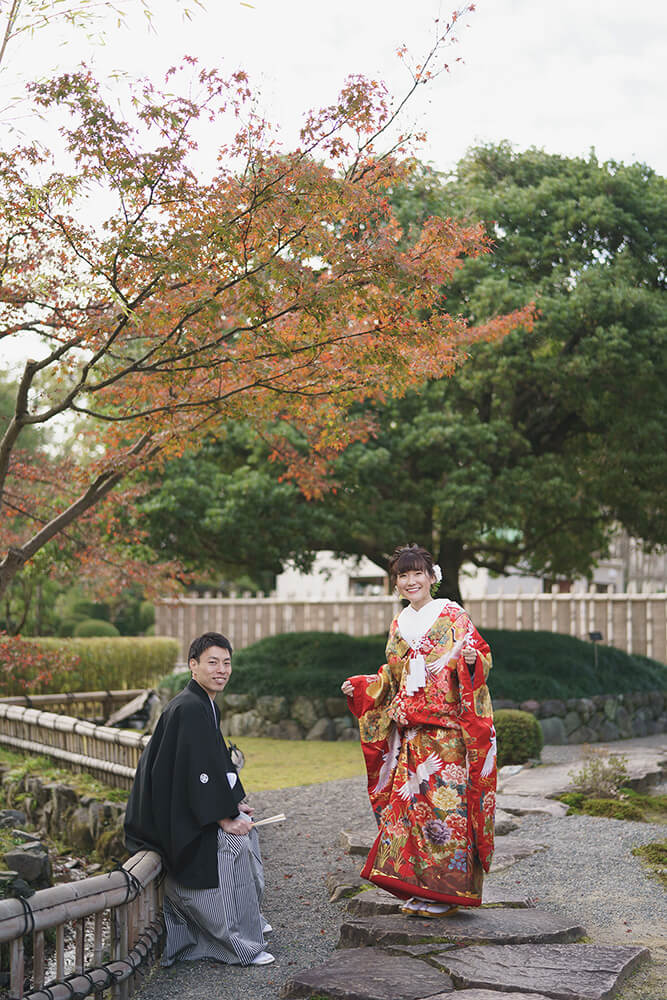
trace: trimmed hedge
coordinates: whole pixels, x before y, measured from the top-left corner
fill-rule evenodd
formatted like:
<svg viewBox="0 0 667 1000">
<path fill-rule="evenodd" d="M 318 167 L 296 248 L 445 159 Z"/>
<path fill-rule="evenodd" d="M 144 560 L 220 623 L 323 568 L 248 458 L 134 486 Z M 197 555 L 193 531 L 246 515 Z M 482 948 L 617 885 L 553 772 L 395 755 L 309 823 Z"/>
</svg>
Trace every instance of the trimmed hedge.
<svg viewBox="0 0 667 1000">
<path fill-rule="evenodd" d="M 530 713 L 518 710 L 506 709 L 501 709 L 494 712 L 494 722 L 497 738 L 498 768 L 511 764 L 522 764 L 531 759 L 539 759 L 543 743 L 541 727 L 537 719 Z"/>
<path fill-rule="evenodd" d="M 630 655 L 611 647 L 598 646 L 598 668 L 594 667 L 594 652 L 591 644 L 577 639 L 547 632 L 517 632 L 479 628 L 491 647 L 494 665 L 488 680 L 492 698 L 516 701 L 579 698 L 595 695 L 657 690 L 664 688 L 667 680 L 667 670 L 664 665 L 644 657 Z M 340 684 L 348 676 L 376 672 L 385 659 L 385 636 L 353 637 L 338 633 L 303 632 L 284 634 L 266 638 L 233 654 L 233 675 L 228 686 L 229 692 L 281 695 L 291 700 L 299 695 L 314 697 L 339 697 Z"/>
<path fill-rule="evenodd" d="M 75 627 L 73 633 L 74 637 L 118 637 L 120 634 L 118 629 L 111 622 L 100 619 L 95 619 L 91 618 L 80 621 Z"/>
<path fill-rule="evenodd" d="M 25 653 L 21 669 L 22 679 L 18 684 L 13 674 L 0 674 L 0 695 L 5 696 L 22 693 L 53 693 L 147 687 L 154 686 L 160 677 L 173 670 L 179 653 L 178 641 L 169 638 L 120 637 L 116 638 L 41 638 L 21 640 Z M 31 681 L 44 673 L 43 664 L 52 661 L 56 664 L 64 659 L 73 665 L 64 671 L 53 670 L 51 678 L 36 684 Z M 28 660 L 34 648 L 34 668 Z M 11 643 L 12 639 L 0 639 L 0 643 Z"/>
</svg>

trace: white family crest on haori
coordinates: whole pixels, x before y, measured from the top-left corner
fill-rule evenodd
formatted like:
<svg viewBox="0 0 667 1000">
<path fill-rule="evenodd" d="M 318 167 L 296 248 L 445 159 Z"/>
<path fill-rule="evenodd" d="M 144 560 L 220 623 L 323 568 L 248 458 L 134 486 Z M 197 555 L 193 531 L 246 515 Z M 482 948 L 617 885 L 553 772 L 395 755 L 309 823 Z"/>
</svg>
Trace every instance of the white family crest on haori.
<svg viewBox="0 0 667 1000">
<path fill-rule="evenodd" d="M 207 773 L 203 772 L 199 775 L 199 779 L 202 784 L 206 784 L 209 780 L 209 777 Z"/>
<path fill-rule="evenodd" d="M 443 760 L 435 753 L 431 753 L 422 763 L 418 764 L 415 772 L 408 771 L 408 779 L 397 791 L 403 800 L 407 801 L 409 798 L 418 794 L 423 783 L 428 784 L 431 775 L 440 771 L 443 766 Z"/>
</svg>

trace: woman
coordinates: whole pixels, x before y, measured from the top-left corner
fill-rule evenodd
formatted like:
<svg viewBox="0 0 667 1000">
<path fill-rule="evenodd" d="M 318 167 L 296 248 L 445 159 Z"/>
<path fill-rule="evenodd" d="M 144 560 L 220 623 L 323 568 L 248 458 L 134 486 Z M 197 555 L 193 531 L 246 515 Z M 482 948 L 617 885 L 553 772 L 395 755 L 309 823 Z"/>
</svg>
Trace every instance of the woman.
<svg viewBox="0 0 667 1000">
<path fill-rule="evenodd" d="M 433 600 L 430 589 L 436 589 L 442 574 L 428 551 L 414 544 L 397 548 L 389 564 L 390 578 L 400 596 L 410 602 L 391 623 L 386 651 L 387 661 L 376 675 L 351 677 L 341 685 L 352 712 L 358 717 L 368 779 L 369 796 L 380 829 L 361 875 L 405 901 L 402 912 L 413 915 L 434 916 L 481 903 L 483 871 L 489 870 L 493 849 L 496 771 L 496 747 L 491 704 L 485 681 L 492 662 L 488 647 L 461 606 L 451 600 Z"/>
</svg>

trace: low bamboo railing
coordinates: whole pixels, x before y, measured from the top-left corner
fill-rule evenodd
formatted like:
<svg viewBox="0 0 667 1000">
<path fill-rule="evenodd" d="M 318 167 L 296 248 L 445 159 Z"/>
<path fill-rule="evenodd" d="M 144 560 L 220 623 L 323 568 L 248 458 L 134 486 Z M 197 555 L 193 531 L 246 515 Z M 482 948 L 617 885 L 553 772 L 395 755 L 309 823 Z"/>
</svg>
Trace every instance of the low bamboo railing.
<svg viewBox="0 0 667 1000">
<path fill-rule="evenodd" d="M 116 708 L 127 703 L 143 693 L 146 689 L 132 689 L 130 690 L 114 690 L 83 692 L 72 692 L 31 695 L 24 694 L 0 698 L 0 703 L 17 705 L 29 708 L 39 708 L 56 711 L 70 711 L 76 706 L 76 713 L 79 718 L 92 714 L 106 718 L 110 716 Z"/>
<path fill-rule="evenodd" d="M 41 890 L 28 899 L 7 899 L 0 901 L 0 943 L 9 945 L 10 983 L 9 1000 L 81 1000 L 91 994 L 111 990 L 112 1000 L 128 1000 L 139 974 L 151 965 L 161 949 L 163 933 L 159 879 L 162 863 L 157 853 L 144 851 L 134 855 L 122 867 L 109 873 Z M 56 928 L 55 955 L 55 975 L 45 984 L 46 968 L 45 931 Z M 26 993 L 24 937 L 32 934 L 32 975 Z M 73 924 L 74 940 L 72 969 L 67 970 L 65 927 Z M 86 920 L 93 917 L 92 938 L 86 932 Z"/>
<path fill-rule="evenodd" d="M 110 728 L 62 715 L 0 702 L 0 745 L 24 754 L 46 756 L 54 760 L 64 767 L 77 772 L 84 771 L 113 787 L 130 789 L 139 757 L 151 737 L 140 733 Z"/>
</svg>

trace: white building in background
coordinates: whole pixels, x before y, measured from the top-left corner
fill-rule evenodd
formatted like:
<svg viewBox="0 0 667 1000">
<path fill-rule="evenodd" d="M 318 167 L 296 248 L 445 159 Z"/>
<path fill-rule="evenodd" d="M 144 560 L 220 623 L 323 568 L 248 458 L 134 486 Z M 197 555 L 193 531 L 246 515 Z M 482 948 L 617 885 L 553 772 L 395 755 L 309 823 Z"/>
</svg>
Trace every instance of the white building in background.
<svg viewBox="0 0 667 1000">
<path fill-rule="evenodd" d="M 388 593 L 388 577 L 383 569 L 366 557 L 349 557 L 342 559 L 336 557 L 332 551 L 323 550 L 317 553 L 312 570 L 308 575 L 290 567 L 276 577 L 275 597 L 280 600 L 335 600 L 358 596 L 379 596 Z"/>
<path fill-rule="evenodd" d="M 592 581 L 585 578 L 550 581 L 538 576 L 524 575 L 518 570 L 511 570 L 503 576 L 494 576 L 487 570 L 467 564 L 462 567 L 460 585 L 464 601 L 479 599 L 489 596 L 515 596 L 519 594 L 566 593 L 663 593 L 667 588 L 667 553 L 645 554 L 641 542 L 620 532 L 612 541 L 609 558 L 601 561 L 594 571 Z M 294 569 L 287 569 L 277 577 L 275 596 L 281 600 L 334 600 L 357 596 L 377 596 L 390 593 L 388 577 L 383 568 L 365 557 L 337 559 L 332 551 L 322 551 L 317 554 L 311 574 L 305 574 Z"/>
</svg>

